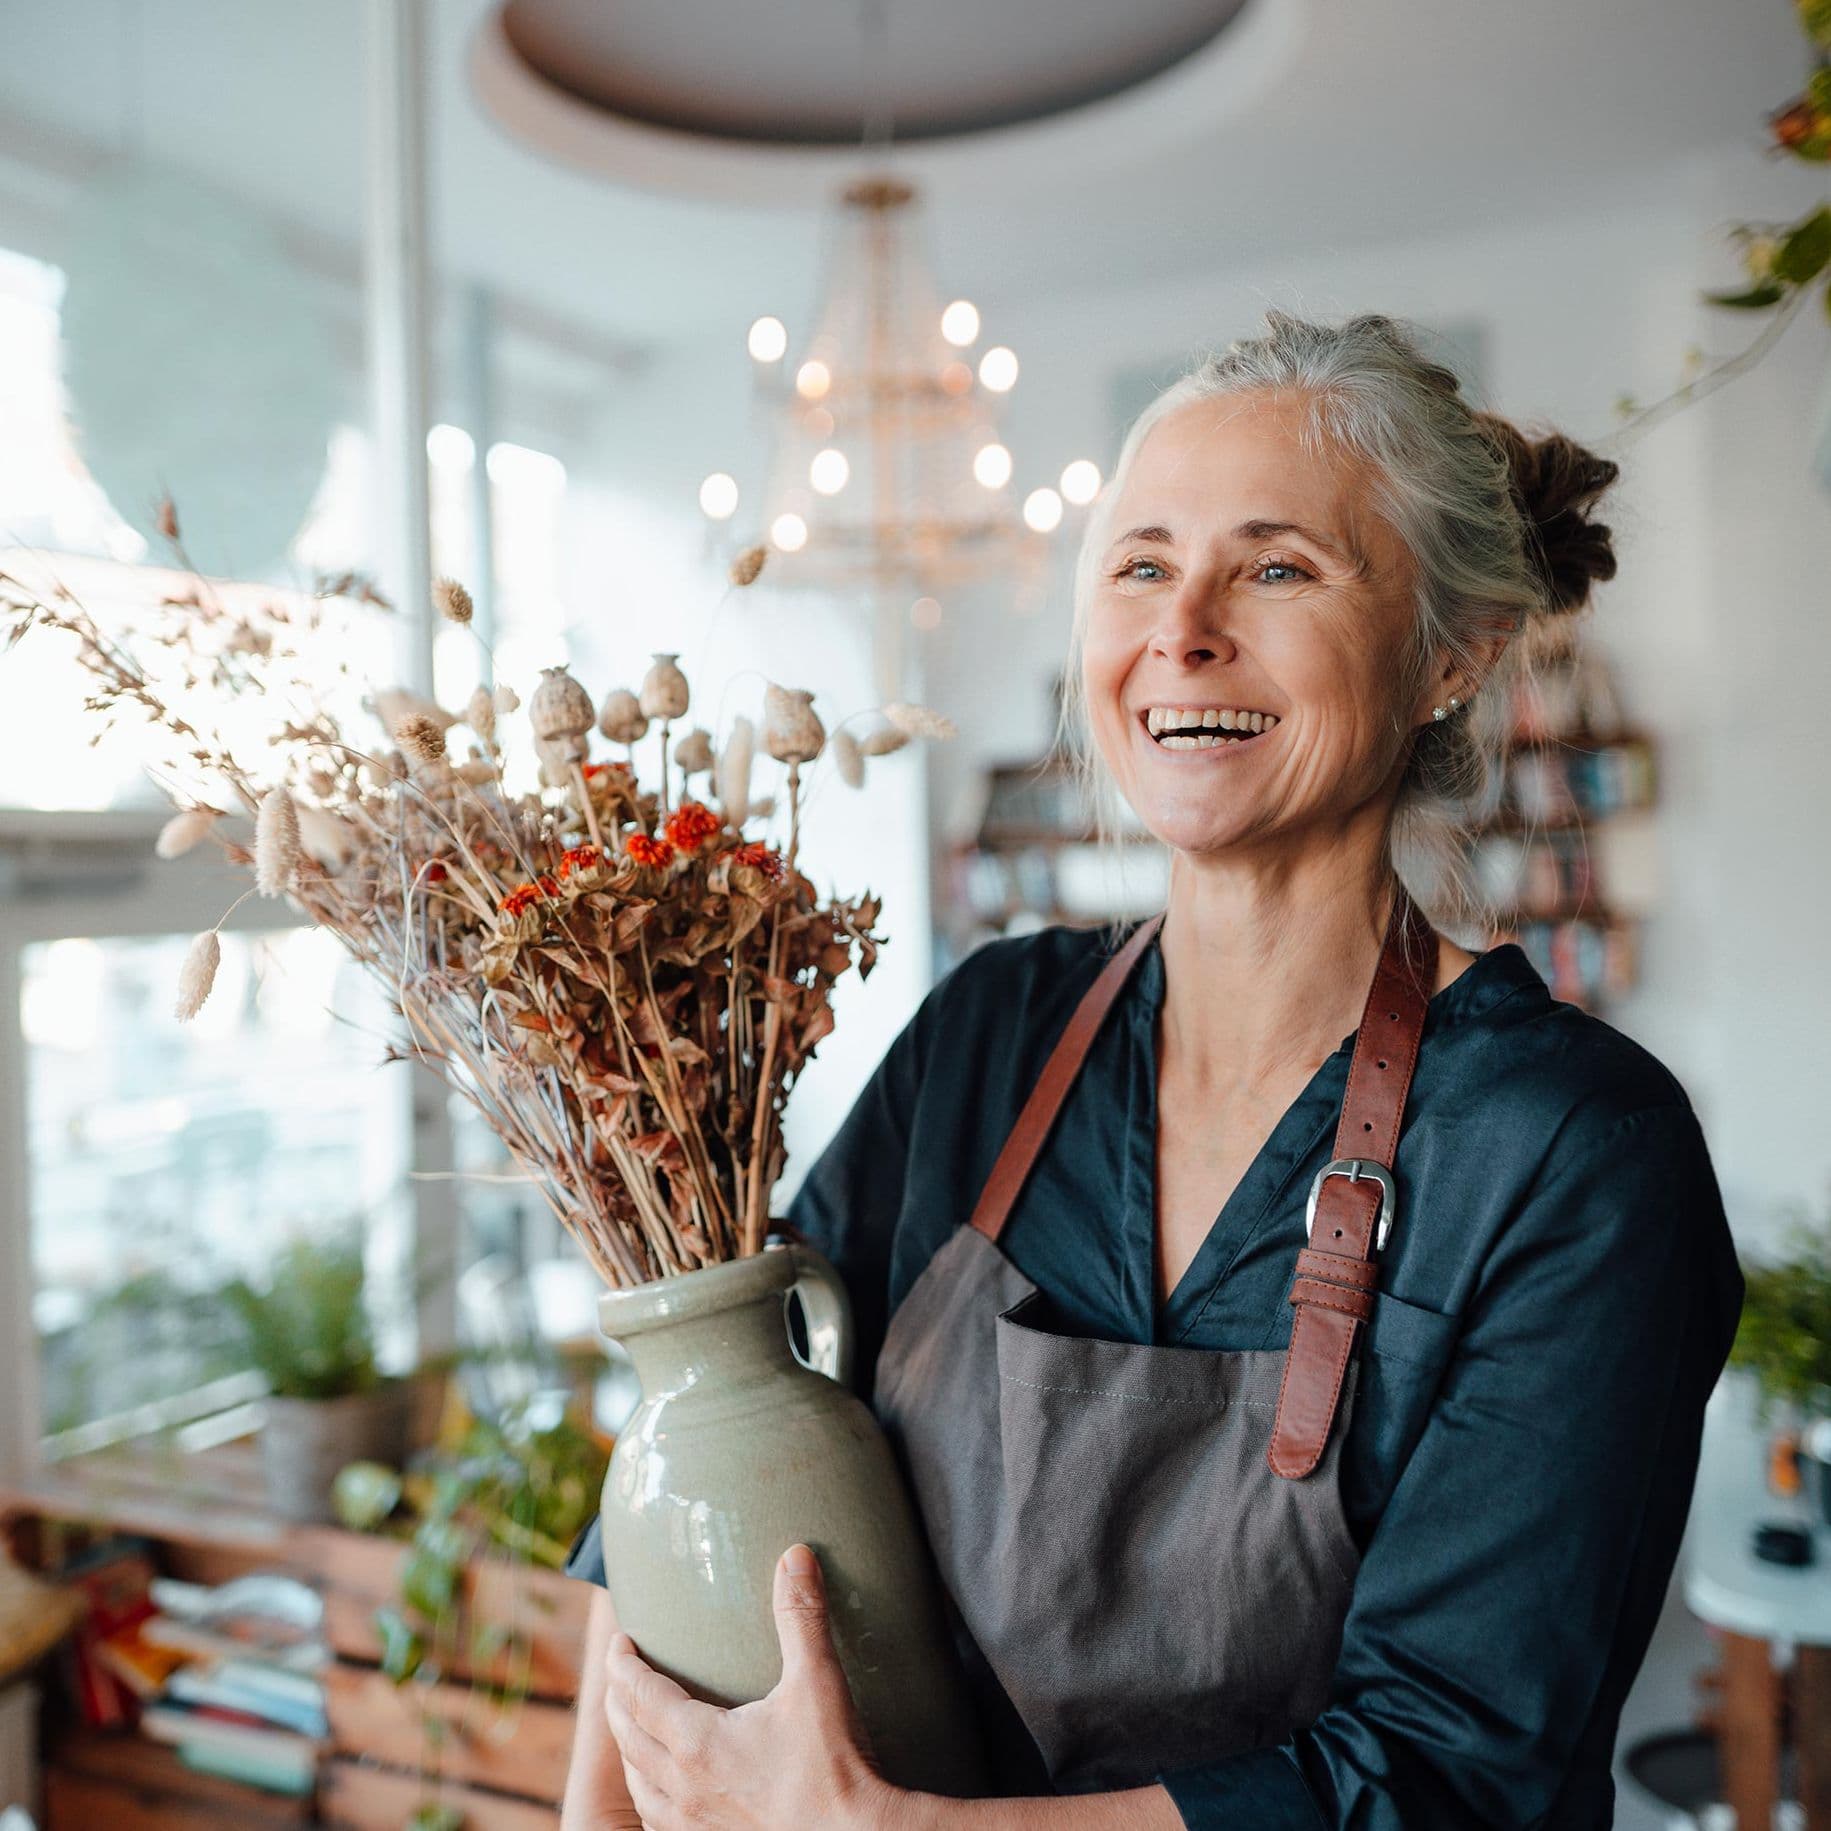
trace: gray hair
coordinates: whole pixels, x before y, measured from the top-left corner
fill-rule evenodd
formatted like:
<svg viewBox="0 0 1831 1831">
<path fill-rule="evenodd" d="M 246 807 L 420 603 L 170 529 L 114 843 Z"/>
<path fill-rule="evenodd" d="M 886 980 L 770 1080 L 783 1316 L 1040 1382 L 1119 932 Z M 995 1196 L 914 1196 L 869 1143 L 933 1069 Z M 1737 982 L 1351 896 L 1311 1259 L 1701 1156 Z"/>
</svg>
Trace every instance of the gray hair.
<svg viewBox="0 0 1831 1831">
<path fill-rule="evenodd" d="M 1614 467 L 1553 434 L 1538 445 L 1464 399 L 1454 372 L 1424 355 L 1414 332 L 1381 315 L 1359 315 L 1336 327 L 1270 311 L 1265 335 L 1207 354 L 1148 405 L 1127 431 L 1110 483 L 1086 525 L 1073 572 L 1073 635 L 1063 697 L 1063 742 L 1080 764 L 1104 834 L 1111 831 L 1117 802 L 1093 747 L 1080 671 L 1087 615 L 1116 500 L 1142 443 L 1160 421 L 1190 403 L 1259 391 L 1296 395 L 1310 404 L 1302 425 L 1306 449 L 1348 452 L 1368 465 L 1375 507 L 1410 553 L 1416 572 L 1413 625 L 1398 662 L 1401 709 L 1423 686 L 1439 653 L 1482 684 L 1461 710 L 1416 732 L 1389 829 L 1389 858 L 1399 880 L 1440 925 L 1474 931 L 1493 919 L 1472 868 L 1471 831 L 1499 803 L 1517 686 L 1530 667 L 1525 641 L 1509 640 L 1498 663 L 1481 673 L 1478 645 L 1500 634 L 1515 638 L 1531 619 L 1581 608 L 1591 577 L 1613 574 L 1607 530 L 1583 520 L 1581 511 L 1614 476 Z M 1546 549 L 1580 547 L 1575 563 Z"/>
</svg>

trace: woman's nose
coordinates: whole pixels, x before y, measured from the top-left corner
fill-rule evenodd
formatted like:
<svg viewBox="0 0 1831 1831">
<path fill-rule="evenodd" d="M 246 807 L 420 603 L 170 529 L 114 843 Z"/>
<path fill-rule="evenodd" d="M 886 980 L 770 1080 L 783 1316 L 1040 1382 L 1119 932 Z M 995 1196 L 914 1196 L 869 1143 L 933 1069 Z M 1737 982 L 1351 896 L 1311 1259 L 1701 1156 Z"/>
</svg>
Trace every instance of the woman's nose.
<svg viewBox="0 0 1831 1831">
<path fill-rule="evenodd" d="M 1236 652 L 1234 643 L 1227 631 L 1224 610 L 1212 597 L 1193 591 L 1180 592 L 1166 604 L 1163 617 L 1150 642 L 1153 654 L 1178 666 L 1196 666 L 1205 662 L 1230 660 Z"/>
</svg>

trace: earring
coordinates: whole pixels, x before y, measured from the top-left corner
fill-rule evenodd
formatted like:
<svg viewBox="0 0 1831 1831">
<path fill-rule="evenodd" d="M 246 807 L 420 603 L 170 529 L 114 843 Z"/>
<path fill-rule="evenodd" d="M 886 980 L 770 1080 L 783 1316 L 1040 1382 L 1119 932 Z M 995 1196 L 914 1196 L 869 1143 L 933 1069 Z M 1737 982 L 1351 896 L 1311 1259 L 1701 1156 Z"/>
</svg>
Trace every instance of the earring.
<svg viewBox="0 0 1831 1831">
<path fill-rule="evenodd" d="M 1441 704 L 1432 709 L 1434 710 L 1432 715 L 1434 720 L 1440 721 L 1447 716 L 1447 708 Z"/>
<path fill-rule="evenodd" d="M 1453 713 L 1462 703 L 1456 695 L 1451 695 L 1448 702 L 1448 708 Z"/>
</svg>

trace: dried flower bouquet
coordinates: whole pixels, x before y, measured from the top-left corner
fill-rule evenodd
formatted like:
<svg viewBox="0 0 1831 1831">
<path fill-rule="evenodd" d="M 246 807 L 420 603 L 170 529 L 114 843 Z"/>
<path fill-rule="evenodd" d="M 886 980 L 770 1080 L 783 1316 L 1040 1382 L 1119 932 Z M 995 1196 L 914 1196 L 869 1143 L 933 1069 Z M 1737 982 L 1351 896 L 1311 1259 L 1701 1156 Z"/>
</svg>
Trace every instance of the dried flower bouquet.
<svg viewBox="0 0 1831 1831">
<path fill-rule="evenodd" d="M 788 1090 L 832 1024 L 831 991 L 849 968 L 868 974 L 880 943 L 875 897 L 822 899 L 796 865 L 806 773 L 828 752 L 841 779 L 860 786 L 866 760 L 953 729 L 925 707 L 883 707 L 863 737 L 825 731 L 808 692 L 769 685 L 760 733 L 739 716 L 719 749 L 703 727 L 674 738 L 691 693 L 673 655 L 657 655 L 638 691 L 614 690 L 599 705 L 564 667 L 547 668 L 526 706 L 541 788 L 513 794 L 503 780 L 514 691 L 479 687 L 460 716 L 400 690 L 371 697 L 386 739 L 353 744 L 300 656 L 301 619 L 277 607 L 231 612 L 203 590 L 164 601 L 155 641 L 179 660 L 184 682 L 287 707 L 266 733 L 272 759 L 255 763 L 175 710 L 166 691 L 74 601 L 0 577 L 0 608 L 14 641 L 35 625 L 71 634 L 96 685 L 87 706 L 109 722 L 136 711 L 167 741 L 158 774 L 180 804 L 157 845 L 167 858 L 209 839 L 253 873 L 255 893 L 289 897 L 379 979 L 406 1023 L 406 1047 L 472 1102 L 611 1286 L 629 1286 L 760 1251 L 783 1156 L 781 1118 Z M 188 1019 L 207 998 L 220 954 L 215 930 L 195 942 L 182 970 L 176 1013 Z M 758 742 L 781 771 L 787 834 L 778 846 L 748 829 L 774 811 L 774 798 L 751 799 Z M 459 584 L 440 580 L 434 602 L 449 622 L 469 624 L 472 600 Z M 655 730 L 660 764 L 651 787 L 637 777 L 633 747 Z M 761 570 L 759 549 L 733 566 L 733 586 L 749 584 Z M 252 844 L 223 818 L 234 809 L 253 820 Z M 593 757 L 594 737 L 625 753 Z"/>
</svg>

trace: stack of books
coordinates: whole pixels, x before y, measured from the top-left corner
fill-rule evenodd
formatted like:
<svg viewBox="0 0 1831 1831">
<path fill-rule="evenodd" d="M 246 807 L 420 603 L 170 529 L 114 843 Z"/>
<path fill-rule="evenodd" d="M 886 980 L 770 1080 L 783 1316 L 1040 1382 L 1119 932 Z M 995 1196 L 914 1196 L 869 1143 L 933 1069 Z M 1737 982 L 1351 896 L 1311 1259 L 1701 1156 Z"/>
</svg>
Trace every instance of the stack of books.
<svg viewBox="0 0 1831 1831">
<path fill-rule="evenodd" d="M 320 1597 L 293 1578 L 255 1573 L 212 1588 L 155 1577 L 149 1588 L 155 1613 L 139 1626 L 141 1639 L 163 1656 L 178 1661 L 142 1708 L 141 1732 L 173 1746 L 187 1766 L 280 1793 L 301 1797 L 311 1792 L 329 1731 L 319 1673 L 327 1661 Z"/>
<path fill-rule="evenodd" d="M 307 1585 L 279 1573 L 252 1573 L 213 1587 L 158 1576 L 147 1544 L 123 1537 L 95 1546 L 65 1567 L 64 1578 L 85 1594 L 89 1613 L 68 1651 L 68 1677 L 83 1720 L 97 1729 L 138 1726 L 142 1734 L 172 1746 L 180 1759 L 192 1768 L 293 1797 L 309 1796 L 329 1730 L 319 1674 L 330 1658 L 322 1633 L 322 1600 Z"/>
<path fill-rule="evenodd" d="M 283 1794 L 307 1796 L 315 1784 L 317 1763 L 329 1737 L 322 1686 L 311 1676 L 257 1659 L 207 1659 L 176 1669 L 141 1714 L 142 1733 L 173 1746 L 182 1762 L 193 1768 Z"/>
</svg>

